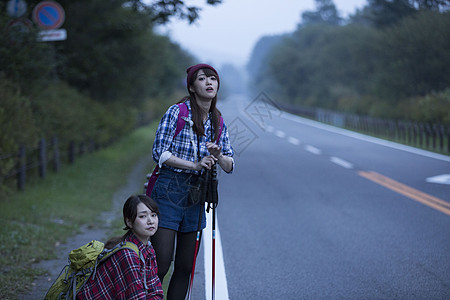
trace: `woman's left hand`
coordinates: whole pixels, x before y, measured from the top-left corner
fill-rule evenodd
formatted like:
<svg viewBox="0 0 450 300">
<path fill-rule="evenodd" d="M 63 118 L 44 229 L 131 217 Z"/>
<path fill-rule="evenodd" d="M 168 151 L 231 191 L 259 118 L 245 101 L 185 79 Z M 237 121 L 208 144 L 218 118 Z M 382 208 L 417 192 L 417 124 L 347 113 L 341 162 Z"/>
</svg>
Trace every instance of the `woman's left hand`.
<svg viewBox="0 0 450 300">
<path fill-rule="evenodd" d="M 222 154 L 222 147 L 220 147 L 216 144 L 215 143 L 207 142 L 206 145 L 208 150 L 212 157 L 213 157 L 218 160 L 217 161 L 223 170 L 228 173 L 232 171 L 233 166 L 233 162 L 232 158 Z"/>
<path fill-rule="evenodd" d="M 216 144 L 215 143 L 207 142 L 206 145 L 209 152 L 212 155 L 216 158 L 219 159 L 222 154 L 222 147 L 220 147 Z"/>
</svg>

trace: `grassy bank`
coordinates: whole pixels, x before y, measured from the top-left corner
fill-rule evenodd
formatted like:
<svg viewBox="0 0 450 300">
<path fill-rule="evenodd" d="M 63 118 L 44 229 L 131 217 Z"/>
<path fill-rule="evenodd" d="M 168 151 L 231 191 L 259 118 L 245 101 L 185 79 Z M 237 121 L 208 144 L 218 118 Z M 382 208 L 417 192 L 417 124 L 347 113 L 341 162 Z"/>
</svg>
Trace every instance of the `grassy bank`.
<svg viewBox="0 0 450 300">
<path fill-rule="evenodd" d="M 41 275 L 43 271 L 31 269 L 32 263 L 51 258 L 55 256 L 55 244 L 62 243 L 69 237 L 77 233 L 81 225 L 98 224 L 98 215 L 103 211 L 111 209 L 113 195 L 125 181 L 129 172 L 139 158 L 150 154 L 156 124 L 135 131 L 130 135 L 109 148 L 81 157 L 72 165 L 64 167 L 58 174 L 48 174 L 47 178 L 28 184 L 25 191 L 16 193 L 0 201 L 0 299 L 13 299 L 24 292 L 36 276 Z"/>
</svg>

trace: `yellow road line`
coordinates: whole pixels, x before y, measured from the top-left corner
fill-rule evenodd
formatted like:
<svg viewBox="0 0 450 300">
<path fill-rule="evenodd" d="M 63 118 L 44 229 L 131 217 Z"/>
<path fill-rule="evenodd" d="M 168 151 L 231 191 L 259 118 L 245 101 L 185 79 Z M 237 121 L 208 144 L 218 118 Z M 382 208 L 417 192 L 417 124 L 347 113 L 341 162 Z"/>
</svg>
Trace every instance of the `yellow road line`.
<svg viewBox="0 0 450 300">
<path fill-rule="evenodd" d="M 387 177 L 372 171 L 370 172 L 362 171 L 357 172 L 359 175 L 379 184 L 398 193 L 408 197 L 412 199 L 428 206 L 444 213 L 450 216 L 450 203 L 410 187 Z"/>
</svg>

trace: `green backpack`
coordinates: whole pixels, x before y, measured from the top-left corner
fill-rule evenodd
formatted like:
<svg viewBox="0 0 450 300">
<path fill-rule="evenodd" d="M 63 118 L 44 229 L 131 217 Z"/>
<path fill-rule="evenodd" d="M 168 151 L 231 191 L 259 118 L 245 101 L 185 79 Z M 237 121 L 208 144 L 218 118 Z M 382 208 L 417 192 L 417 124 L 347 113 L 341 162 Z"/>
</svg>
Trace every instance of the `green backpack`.
<svg viewBox="0 0 450 300">
<path fill-rule="evenodd" d="M 136 252 L 145 266 L 145 262 L 139 251 L 138 247 L 133 242 L 121 242 L 111 249 L 105 249 L 103 243 L 94 239 L 93 241 L 77 249 L 72 250 L 69 255 L 69 264 L 64 267 L 59 275 L 48 291 L 45 297 L 46 300 L 61 299 L 76 299 L 76 295 L 83 287 L 90 277 L 95 278 L 96 269 L 99 264 L 105 261 L 115 253 L 122 249 L 130 249 Z"/>
</svg>

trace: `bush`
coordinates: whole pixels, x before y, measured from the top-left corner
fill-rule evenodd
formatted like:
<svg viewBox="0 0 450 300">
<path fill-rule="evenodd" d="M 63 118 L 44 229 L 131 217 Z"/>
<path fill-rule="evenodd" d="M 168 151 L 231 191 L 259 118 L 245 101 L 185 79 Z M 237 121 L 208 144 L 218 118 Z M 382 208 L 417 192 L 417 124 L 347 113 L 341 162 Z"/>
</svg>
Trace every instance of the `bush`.
<svg viewBox="0 0 450 300">
<path fill-rule="evenodd" d="M 398 111 L 403 111 L 406 119 L 409 119 L 421 122 L 437 123 L 450 125 L 450 88 L 444 91 L 439 93 L 433 93 L 423 97 L 415 97 L 401 103 L 399 107 Z"/>
<path fill-rule="evenodd" d="M 35 120 L 29 98 L 23 96 L 18 87 L 0 76 L 0 126 L 2 130 L 2 134 L 0 136 L 0 155 L 7 154 L 17 150 L 21 144 L 27 145 L 36 145 L 40 131 Z"/>
</svg>

